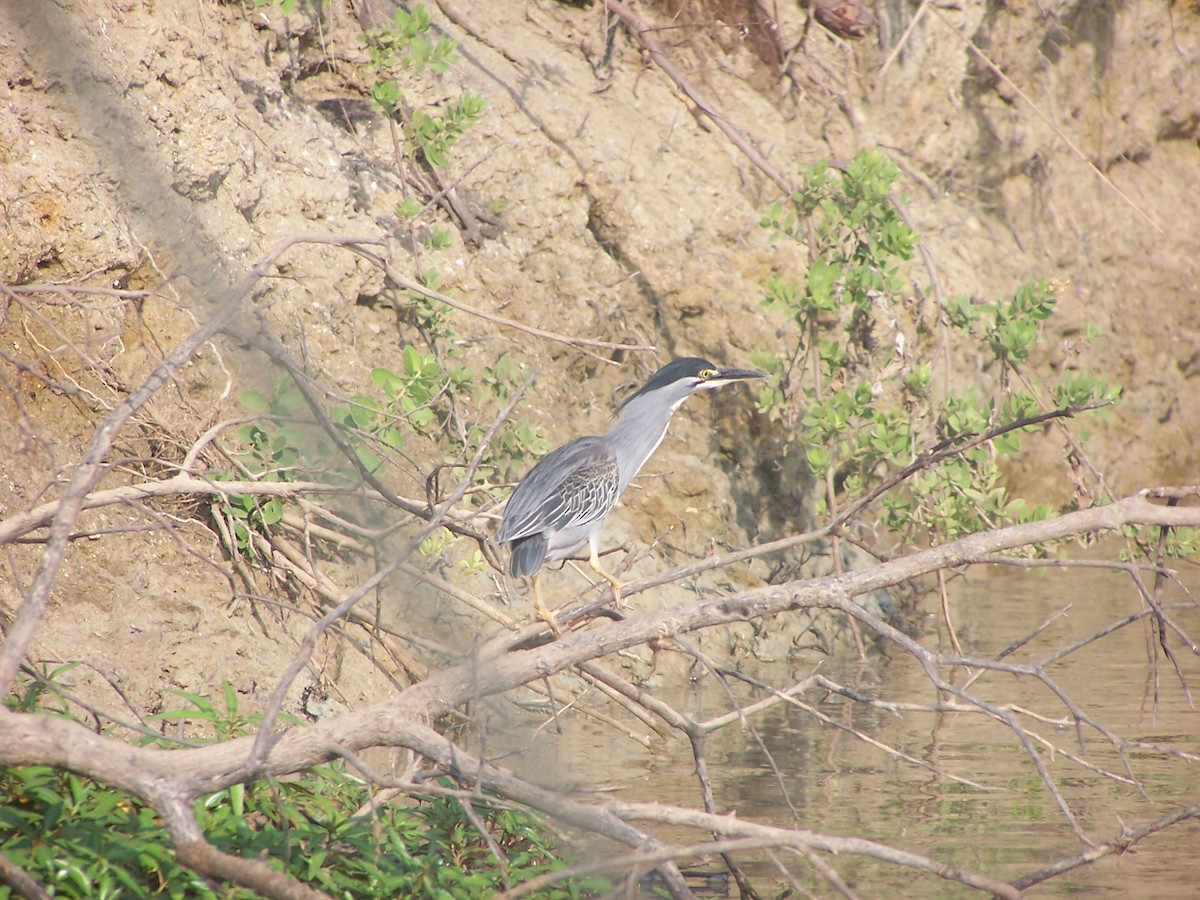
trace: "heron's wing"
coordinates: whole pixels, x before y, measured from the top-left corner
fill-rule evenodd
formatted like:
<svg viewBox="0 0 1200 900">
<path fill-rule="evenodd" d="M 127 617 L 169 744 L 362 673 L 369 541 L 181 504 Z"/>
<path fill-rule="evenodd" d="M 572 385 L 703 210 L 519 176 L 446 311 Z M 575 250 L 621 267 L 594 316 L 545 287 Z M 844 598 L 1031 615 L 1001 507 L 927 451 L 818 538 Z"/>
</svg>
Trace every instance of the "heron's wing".
<svg viewBox="0 0 1200 900">
<path fill-rule="evenodd" d="M 610 447 L 602 438 L 585 437 L 574 440 L 544 457 L 523 479 L 509 501 L 497 534 L 497 542 L 504 543 L 549 530 L 554 531 L 573 526 L 585 525 L 603 518 L 615 505 L 619 489 L 618 465 Z"/>
</svg>

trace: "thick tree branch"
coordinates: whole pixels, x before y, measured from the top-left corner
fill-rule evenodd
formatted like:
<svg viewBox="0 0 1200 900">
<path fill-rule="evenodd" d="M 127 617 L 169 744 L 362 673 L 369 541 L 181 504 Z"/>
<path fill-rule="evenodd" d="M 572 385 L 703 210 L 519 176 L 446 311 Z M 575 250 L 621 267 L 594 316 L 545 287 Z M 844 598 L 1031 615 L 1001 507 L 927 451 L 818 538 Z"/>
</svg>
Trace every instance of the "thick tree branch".
<svg viewBox="0 0 1200 900">
<path fill-rule="evenodd" d="M 264 763 L 263 772 L 282 775 L 330 760 L 326 748 L 332 743 L 355 749 L 399 744 L 412 722 L 426 721 L 466 701 L 500 693 L 579 664 L 665 636 L 802 609 L 831 609 L 864 619 L 870 618 L 853 599 L 946 568 L 955 568 L 1007 549 L 1119 528 L 1128 524 L 1200 527 L 1200 508 L 1166 507 L 1148 501 L 1146 491 L 1105 506 L 973 535 L 863 570 L 764 587 L 632 617 L 530 649 L 512 650 L 513 643 L 543 630 L 539 624 L 481 645 L 472 661 L 443 670 L 389 700 L 306 727 L 291 729 L 279 737 Z M 212 793 L 249 776 L 243 767 L 251 737 L 202 748 L 173 751 L 125 747 L 90 733 L 74 723 L 0 713 L 0 764 L 43 762 L 81 772 L 143 795 L 146 783 L 159 778 L 183 778 L 192 797 Z M 870 622 L 888 639 L 912 647 L 912 640 L 876 619 Z"/>
<path fill-rule="evenodd" d="M 176 852 L 179 862 L 203 875 L 250 888 L 258 894 L 278 900 L 331 900 L 329 895 L 311 888 L 291 877 L 273 869 L 263 861 L 241 857 L 219 851 L 209 843 L 202 841 L 185 841 L 176 843 Z"/>
</svg>

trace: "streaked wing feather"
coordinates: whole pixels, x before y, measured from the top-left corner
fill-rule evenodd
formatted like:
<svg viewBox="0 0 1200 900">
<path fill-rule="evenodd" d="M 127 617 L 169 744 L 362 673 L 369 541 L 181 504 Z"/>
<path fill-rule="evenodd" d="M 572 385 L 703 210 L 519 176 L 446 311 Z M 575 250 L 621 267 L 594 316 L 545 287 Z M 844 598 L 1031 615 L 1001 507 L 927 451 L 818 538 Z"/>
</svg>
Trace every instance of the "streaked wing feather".
<svg viewBox="0 0 1200 900">
<path fill-rule="evenodd" d="M 523 479 L 507 505 L 496 538 L 501 544 L 547 530 L 557 530 L 598 520 L 608 513 L 615 503 L 619 483 L 617 461 L 605 440 L 597 437 L 585 437 L 572 441 L 543 458 Z"/>
<path fill-rule="evenodd" d="M 595 461 L 574 470 L 546 500 L 541 507 L 538 518 L 544 525 L 556 529 L 588 524 L 604 517 L 612 508 L 615 503 L 618 484 L 618 467 L 615 459 L 610 456 Z"/>
</svg>

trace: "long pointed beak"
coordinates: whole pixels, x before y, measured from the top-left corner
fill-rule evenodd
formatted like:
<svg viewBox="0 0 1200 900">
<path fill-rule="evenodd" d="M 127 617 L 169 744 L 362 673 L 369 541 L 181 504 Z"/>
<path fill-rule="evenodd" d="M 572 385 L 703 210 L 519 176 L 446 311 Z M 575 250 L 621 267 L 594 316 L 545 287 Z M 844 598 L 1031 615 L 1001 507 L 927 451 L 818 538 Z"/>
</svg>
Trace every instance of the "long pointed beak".
<svg viewBox="0 0 1200 900">
<path fill-rule="evenodd" d="M 731 369 L 719 369 L 717 373 L 706 380 L 702 386 L 706 388 L 713 388 L 736 382 L 768 377 L 766 373 L 755 370 L 729 368 Z"/>
</svg>

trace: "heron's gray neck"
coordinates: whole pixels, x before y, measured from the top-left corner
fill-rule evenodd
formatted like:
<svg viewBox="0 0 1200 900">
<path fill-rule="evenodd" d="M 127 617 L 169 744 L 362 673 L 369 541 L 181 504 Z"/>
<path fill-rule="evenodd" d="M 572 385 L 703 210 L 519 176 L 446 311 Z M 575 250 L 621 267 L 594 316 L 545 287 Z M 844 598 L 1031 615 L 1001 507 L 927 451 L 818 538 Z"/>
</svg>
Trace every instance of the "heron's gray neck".
<svg viewBox="0 0 1200 900">
<path fill-rule="evenodd" d="M 672 406 L 663 402 L 661 397 L 657 399 L 652 396 L 634 398 L 621 412 L 615 424 L 607 436 L 613 447 L 619 461 L 619 490 L 623 492 L 661 442 L 678 403 Z"/>
</svg>

